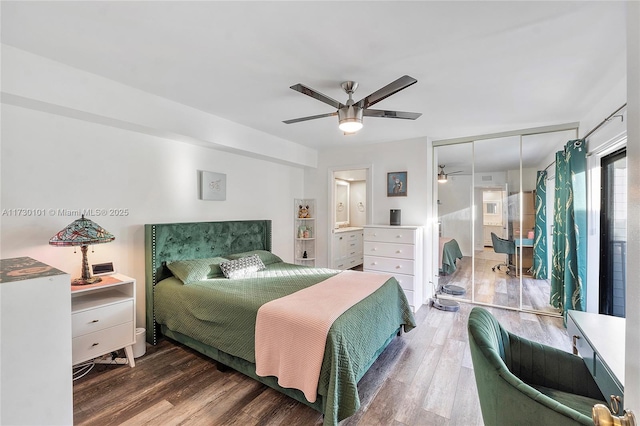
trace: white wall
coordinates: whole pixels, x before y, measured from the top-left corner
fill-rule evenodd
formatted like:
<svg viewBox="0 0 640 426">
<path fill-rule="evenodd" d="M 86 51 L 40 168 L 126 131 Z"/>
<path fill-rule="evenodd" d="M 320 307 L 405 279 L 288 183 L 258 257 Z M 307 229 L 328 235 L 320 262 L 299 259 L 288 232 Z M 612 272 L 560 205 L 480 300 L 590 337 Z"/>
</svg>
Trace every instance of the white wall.
<svg viewBox="0 0 640 426">
<path fill-rule="evenodd" d="M 2 44 L 2 103 L 15 105 L 71 117 L 185 142 L 295 165 L 315 166 L 317 155 L 315 150 L 212 115 L 199 110 L 51 60 Z"/>
<path fill-rule="evenodd" d="M 638 253 L 640 253 L 640 188 L 640 39 L 640 2 L 627 2 L 628 13 L 627 22 L 627 92 L 629 119 L 627 123 L 628 135 L 628 146 L 627 155 L 629 168 L 628 183 L 628 244 L 628 256 L 627 282 L 637 284 L 637 278 L 640 274 L 640 262 L 638 262 Z M 635 410 L 636 416 L 640 408 L 640 358 L 638 354 L 640 350 L 640 308 L 640 285 L 627 285 L 627 306 L 632 306 L 637 309 L 627 309 L 627 314 L 625 362 L 625 408 Z"/>
<path fill-rule="evenodd" d="M 54 234 L 77 218 L 77 214 L 62 216 L 57 210 L 108 209 L 128 209 L 127 216 L 94 216 L 90 218 L 116 236 L 115 242 L 94 246 L 95 253 L 89 252 L 89 263 L 113 261 L 118 271 L 138 279 L 138 325 L 144 325 L 144 223 L 230 220 L 241 219 L 273 219 L 273 251 L 285 259 L 292 260 L 293 198 L 302 196 L 302 169 L 96 124 L 31 110 L 2 105 L 2 206 L 0 252 L 2 258 L 30 256 L 76 276 L 80 274 L 80 253 L 73 254 L 73 249 L 49 246 L 48 241 Z M 227 201 L 202 201 L 197 198 L 197 169 L 227 173 Z M 11 210 L 22 208 L 43 210 L 43 216 L 11 215 Z"/>
<path fill-rule="evenodd" d="M 144 224 L 150 223 L 250 219 L 273 219 L 273 251 L 286 260 L 293 260 L 293 199 L 303 197 L 303 168 L 295 163 L 315 164 L 315 151 L 234 124 L 184 106 L 3 45 L 2 60 L 2 120 L 0 224 L 0 257 L 30 256 L 76 276 L 80 275 L 81 256 L 71 249 L 49 246 L 48 241 L 57 232 L 77 218 L 79 209 L 127 209 L 124 216 L 94 216 L 88 217 L 116 236 L 115 242 L 96 246 L 89 253 L 89 263 L 113 261 L 118 271 L 137 279 L 137 324 L 144 327 Z M 197 192 L 197 170 L 227 173 L 227 201 L 200 201 Z M 277 159 L 264 152 L 266 146 L 282 157 Z M 169 114 L 189 119 L 168 121 Z M 65 216 L 62 210 L 73 211 Z M 39 216 L 32 215 L 39 208 Z M 216 143 L 221 138 L 225 145 Z"/>
<path fill-rule="evenodd" d="M 305 168 L 305 197 L 317 199 L 317 248 L 317 265 L 327 267 L 330 236 L 329 219 L 329 184 L 331 177 L 331 168 L 352 169 L 362 169 L 364 165 L 372 165 L 372 181 L 366 184 L 371 186 L 372 198 L 367 200 L 372 216 L 371 224 L 389 225 L 390 209 L 401 209 L 402 225 L 416 225 L 425 226 L 425 271 L 424 276 L 427 283 L 432 275 L 433 252 L 429 248 L 433 224 L 431 212 L 432 206 L 432 192 L 431 188 L 433 169 L 431 155 L 431 143 L 426 139 L 401 141 L 365 146 L 351 146 L 347 144 L 341 148 L 322 151 L 318 153 L 318 168 Z M 407 197 L 387 197 L 386 192 L 387 172 L 408 171 Z M 425 292 L 425 297 L 429 297 L 431 292 Z"/>
</svg>

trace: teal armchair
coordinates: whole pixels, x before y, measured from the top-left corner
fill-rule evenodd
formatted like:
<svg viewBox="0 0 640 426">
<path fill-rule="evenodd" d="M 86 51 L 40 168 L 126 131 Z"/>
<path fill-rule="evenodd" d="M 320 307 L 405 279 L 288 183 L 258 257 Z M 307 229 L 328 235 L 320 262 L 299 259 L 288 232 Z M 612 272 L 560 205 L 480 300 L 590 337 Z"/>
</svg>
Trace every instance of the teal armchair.
<svg viewBox="0 0 640 426">
<path fill-rule="evenodd" d="M 487 310 L 479 307 L 473 307 L 468 320 L 468 331 L 470 348 L 483 419 L 486 426 L 503 425 L 594 425 L 590 414 L 594 404 L 607 404 L 582 359 L 575 355 L 519 337 L 505 330 Z"/>
</svg>

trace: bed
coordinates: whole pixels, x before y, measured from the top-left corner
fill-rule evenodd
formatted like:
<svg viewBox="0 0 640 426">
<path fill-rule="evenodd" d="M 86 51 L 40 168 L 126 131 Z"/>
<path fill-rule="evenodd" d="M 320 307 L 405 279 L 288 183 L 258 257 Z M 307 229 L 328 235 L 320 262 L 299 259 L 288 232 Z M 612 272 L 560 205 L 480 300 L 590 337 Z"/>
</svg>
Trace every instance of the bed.
<svg viewBox="0 0 640 426">
<path fill-rule="evenodd" d="M 440 266 L 441 264 L 440 273 L 444 275 L 451 275 L 457 268 L 456 263 L 457 259 L 462 259 L 463 256 L 458 243 L 455 239 L 446 237 L 440 237 L 439 242 Z"/>
<path fill-rule="evenodd" d="M 317 399 L 311 403 L 299 389 L 280 387 L 277 377 L 256 375 L 255 352 L 256 309 L 263 303 L 328 280 L 341 272 L 335 270 L 288 264 L 271 252 L 271 220 L 251 220 L 244 221 L 206 222 L 145 225 L 146 293 L 147 341 L 154 346 L 162 335 L 193 348 L 225 366 L 230 367 L 311 407 L 324 414 L 324 425 L 333 425 L 355 413 L 360 405 L 356 384 L 381 353 L 396 336 L 415 327 L 413 314 L 401 288 L 391 276 L 374 292 L 352 306 L 335 320 L 327 335 L 317 388 Z M 168 269 L 188 261 L 220 257 L 238 259 L 251 255 L 260 256 L 266 268 L 246 278 L 231 280 L 215 275 L 211 278 L 185 283 Z"/>
</svg>

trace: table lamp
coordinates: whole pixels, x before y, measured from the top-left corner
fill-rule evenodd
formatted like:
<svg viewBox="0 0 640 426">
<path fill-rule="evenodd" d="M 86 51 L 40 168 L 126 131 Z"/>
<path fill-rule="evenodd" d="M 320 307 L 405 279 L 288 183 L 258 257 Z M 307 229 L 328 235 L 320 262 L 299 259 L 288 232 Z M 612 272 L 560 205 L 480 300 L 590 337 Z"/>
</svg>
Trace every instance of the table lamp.
<svg viewBox="0 0 640 426">
<path fill-rule="evenodd" d="M 88 245 L 100 244 L 113 241 L 115 237 L 97 224 L 83 216 L 76 220 L 60 231 L 49 240 L 50 245 L 67 247 L 68 246 L 80 246 L 82 254 L 82 276 L 73 280 L 71 285 L 84 285 L 97 283 L 101 281 L 101 277 L 91 277 L 87 257 L 87 249 Z"/>
</svg>

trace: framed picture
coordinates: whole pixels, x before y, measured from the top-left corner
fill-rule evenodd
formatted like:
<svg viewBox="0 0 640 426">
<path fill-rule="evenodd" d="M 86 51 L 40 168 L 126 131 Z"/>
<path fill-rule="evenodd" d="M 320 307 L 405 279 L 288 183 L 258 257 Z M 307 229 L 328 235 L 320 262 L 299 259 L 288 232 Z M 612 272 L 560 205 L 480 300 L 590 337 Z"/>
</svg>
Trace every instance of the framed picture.
<svg viewBox="0 0 640 426">
<path fill-rule="evenodd" d="M 200 178 L 199 187 L 200 200 L 208 200 L 221 201 L 226 200 L 226 174 L 204 171 L 199 171 Z"/>
<path fill-rule="evenodd" d="M 387 174 L 387 196 L 391 197 L 394 196 L 407 196 L 407 171 L 401 172 L 392 172 Z"/>
</svg>

